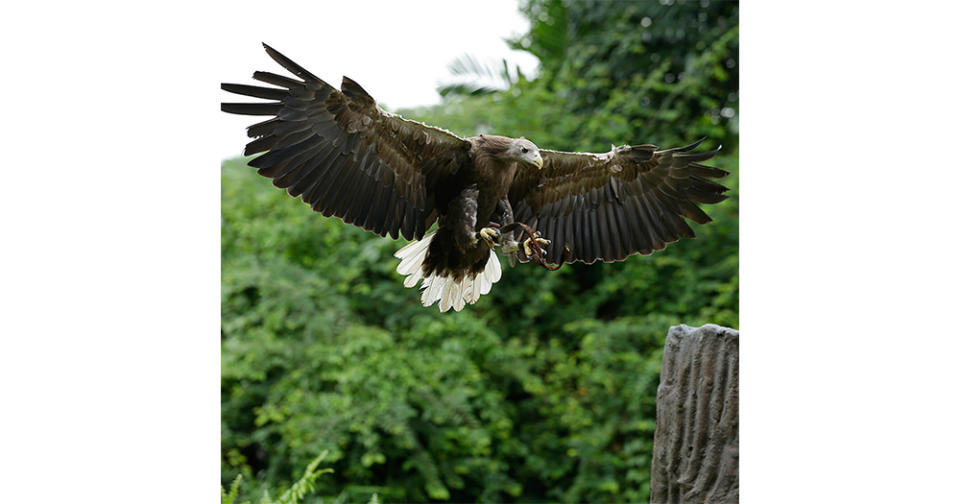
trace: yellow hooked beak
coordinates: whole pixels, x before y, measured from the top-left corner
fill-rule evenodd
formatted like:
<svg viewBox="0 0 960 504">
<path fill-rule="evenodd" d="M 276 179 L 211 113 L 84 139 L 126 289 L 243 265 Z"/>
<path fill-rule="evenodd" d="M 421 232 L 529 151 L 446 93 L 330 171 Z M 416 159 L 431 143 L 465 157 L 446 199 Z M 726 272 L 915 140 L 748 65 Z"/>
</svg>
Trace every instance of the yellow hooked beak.
<svg viewBox="0 0 960 504">
<path fill-rule="evenodd" d="M 538 169 L 542 169 L 543 165 L 543 161 L 541 156 L 538 154 L 536 158 L 533 160 L 532 164 L 534 164 Z"/>
</svg>

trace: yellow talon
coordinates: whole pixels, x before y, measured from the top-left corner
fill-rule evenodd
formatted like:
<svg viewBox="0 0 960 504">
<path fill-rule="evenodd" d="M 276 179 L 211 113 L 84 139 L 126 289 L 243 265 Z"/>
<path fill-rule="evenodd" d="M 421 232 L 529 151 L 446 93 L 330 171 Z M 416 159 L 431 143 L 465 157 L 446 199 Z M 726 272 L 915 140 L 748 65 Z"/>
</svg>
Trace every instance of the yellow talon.
<svg viewBox="0 0 960 504">
<path fill-rule="evenodd" d="M 479 232 L 479 237 L 483 239 L 487 244 L 490 248 L 494 248 L 497 244 L 497 240 L 499 240 L 501 236 L 501 233 L 499 229 L 491 227 L 483 227 Z"/>
<path fill-rule="evenodd" d="M 524 251 L 527 257 L 533 256 L 533 252 L 531 244 L 532 239 L 528 238 L 523 242 Z M 535 241 L 542 246 L 550 245 L 551 241 L 540 237 L 539 232 L 534 233 Z"/>
</svg>

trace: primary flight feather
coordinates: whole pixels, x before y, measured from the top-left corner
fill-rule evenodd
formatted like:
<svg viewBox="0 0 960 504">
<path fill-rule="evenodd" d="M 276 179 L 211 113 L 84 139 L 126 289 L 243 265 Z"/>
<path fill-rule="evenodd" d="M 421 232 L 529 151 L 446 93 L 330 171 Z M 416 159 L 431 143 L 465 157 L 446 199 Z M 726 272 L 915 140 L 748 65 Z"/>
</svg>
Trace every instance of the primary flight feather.
<svg viewBox="0 0 960 504">
<path fill-rule="evenodd" d="M 268 55 L 299 79 L 258 71 L 252 78 L 275 87 L 222 83 L 222 90 L 269 101 L 257 103 L 221 103 L 223 112 L 271 117 L 249 127 L 245 155 L 266 152 L 248 162 L 262 174 L 327 217 L 332 215 L 381 235 L 416 240 L 396 252 L 407 288 L 421 282 L 421 301 L 426 307 L 438 301 L 441 311 L 460 310 L 489 291 L 502 275 L 496 247 L 522 261 L 533 260 L 546 263 L 617 261 L 636 253 L 649 254 L 682 237 L 695 236 L 683 218 L 706 224 L 710 219 L 696 204 L 722 202 L 726 187 L 707 179 L 727 176 L 727 171 L 701 164 L 720 150 L 693 152 L 700 142 L 664 151 L 650 144 L 616 147 L 604 154 L 562 152 L 542 149 L 526 139 L 486 135 L 467 138 L 383 111 L 363 88 L 346 76 L 337 90 L 264 43 Z M 537 231 L 519 243 L 511 230 L 521 223 Z M 426 234 L 436 221 L 436 232 Z"/>
</svg>

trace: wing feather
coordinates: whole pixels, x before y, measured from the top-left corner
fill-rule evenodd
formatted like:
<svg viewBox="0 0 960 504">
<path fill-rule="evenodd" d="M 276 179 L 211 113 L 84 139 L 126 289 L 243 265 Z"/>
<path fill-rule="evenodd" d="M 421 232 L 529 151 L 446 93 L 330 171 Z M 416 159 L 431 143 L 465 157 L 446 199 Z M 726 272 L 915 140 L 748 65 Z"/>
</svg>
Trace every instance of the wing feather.
<svg viewBox="0 0 960 504">
<path fill-rule="evenodd" d="M 552 246 L 547 246 L 548 257 L 548 261 L 552 263 L 558 263 L 561 261 L 565 243 L 567 226 L 565 222 L 557 216 L 553 219 L 555 231 L 549 236 L 553 236 L 553 241 Z"/>
<path fill-rule="evenodd" d="M 238 84 L 222 84 L 222 89 L 240 95 L 279 101 L 283 99 L 287 94 L 287 90 L 276 88 L 268 88 L 257 86 Z"/>
<path fill-rule="evenodd" d="M 246 145 L 245 154 L 264 153 L 248 162 L 260 173 L 325 216 L 333 215 L 383 236 L 420 239 L 437 217 L 436 191 L 450 184 L 460 167 L 469 162 L 469 142 L 447 131 L 384 112 L 357 83 L 345 77 L 339 91 L 282 54 L 264 44 L 264 48 L 271 58 L 298 78 L 259 71 L 252 74 L 255 80 L 278 87 L 274 88 L 241 84 L 222 84 L 222 89 L 235 94 L 269 100 L 261 103 L 222 103 L 221 110 L 237 114 L 274 116 L 247 128 L 252 140 Z"/>
<path fill-rule="evenodd" d="M 543 170 L 521 166 L 511 187 L 509 197 L 517 220 L 538 228 L 544 237 L 554 242 L 548 248 L 548 259 L 555 263 L 564 259 L 563 246 L 569 243 L 572 255 L 567 262 L 580 261 L 589 264 L 599 259 L 605 261 L 621 260 L 634 253 L 649 254 L 682 237 L 694 237 L 694 232 L 684 219 L 702 224 L 712 220 L 698 205 L 717 203 L 725 199 L 726 187 L 711 180 L 729 175 L 725 170 L 700 164 L 716 155 L 720 148 L 693 152 L 704 140 L 700 140 L 688 145 L 662 151 L 650 144 L 616 147 L 606 153 L 576 153 L 542 150 Z"/>
</svg>

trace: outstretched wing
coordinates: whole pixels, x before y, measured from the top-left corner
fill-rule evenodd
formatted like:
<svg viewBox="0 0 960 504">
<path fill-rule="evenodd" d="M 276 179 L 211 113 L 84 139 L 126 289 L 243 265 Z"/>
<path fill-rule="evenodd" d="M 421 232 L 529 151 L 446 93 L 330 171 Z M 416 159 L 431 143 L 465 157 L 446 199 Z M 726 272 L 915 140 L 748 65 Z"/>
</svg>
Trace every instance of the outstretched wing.
<svg viewBox="0 0 960 504">
<path fill-rule="evenodd" d="M 274 116 L 248 128 L 248 136 L 255 139 L 247 144 L 244 155 L 267 152 L 249 162 L 260 174 L 273 179 L 274 184 L 326 216 L 333 215 L 383 236 L 389 233 L 394 239 L 400 234 L 406 239 L 420 239 L 437 217 L 436 189 L 443 186 L 469 159 L 469 142 L 447 131 L 384 112 L 357 83 L 344 76 L 340 91 L 334 88 L 264 43 L 267 53 L 278 63 L 301 79 L 294 79 L 267 72 L 254 72 L 253 79 L 280 87 L 265 87 L 222 83 L 222 89 L 237 94 L 270 100 L 265 103 L 222 103 L 221 110 L 238 114 Z"/>
<path fill-rule="evenodd" d="M 600 259 L 607 262 L 621 260 L 634 253 L 649 254 L 682 237 L 695 237 L 684 218 L 703 224 L 711 220 L 696 203 L 716 203 L 725 199 L 726 187 L 706 179 L 726 176 L 728 171 L 698 164 L 716 155 L 719 149 L 695 153 L 691 152 L 702 140 L 685 147 L 662 150 L 653 145 L 621 146 L 603 154 L 575 153 L 541 150 L 543 169 L 520 167 L 508 196 L 517 219 L 533 227 L 553 243 L 547 249 L 546 261 L 553 263 L 581 261 L 588 264 Z M 564 247 L 569 248 L 571 256 L 565 258 Z"/>
</svg>

